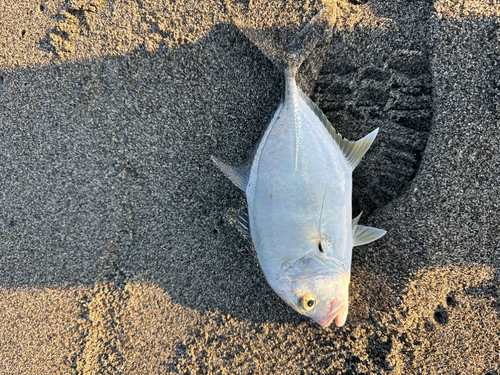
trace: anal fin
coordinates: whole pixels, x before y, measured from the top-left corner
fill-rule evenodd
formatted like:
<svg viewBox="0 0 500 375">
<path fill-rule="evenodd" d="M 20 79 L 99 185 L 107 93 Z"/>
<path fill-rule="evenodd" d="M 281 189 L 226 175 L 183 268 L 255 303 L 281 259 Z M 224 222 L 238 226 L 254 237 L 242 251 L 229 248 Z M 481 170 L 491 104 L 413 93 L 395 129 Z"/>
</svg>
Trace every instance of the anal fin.
<svg viewBox="0 0 500 375">
<path fill-rule="evenodd" d="M 245 208 L 242 208 L 238 214 L 238 222 L 240 226 L 244 233 L 250 237 L 250 228 L 248 210 L 245 206 Z"/>
<path fill-rule="evenodd" d="M 238 167 L 234 167 L 211 155 L 212 160 L 219 169 L 223 172 L 226 177 L 230 180 L 239 188 L 245 192 L 247 187 L 250 171 L 250 163 L 246 163 Z"/>
</svg>

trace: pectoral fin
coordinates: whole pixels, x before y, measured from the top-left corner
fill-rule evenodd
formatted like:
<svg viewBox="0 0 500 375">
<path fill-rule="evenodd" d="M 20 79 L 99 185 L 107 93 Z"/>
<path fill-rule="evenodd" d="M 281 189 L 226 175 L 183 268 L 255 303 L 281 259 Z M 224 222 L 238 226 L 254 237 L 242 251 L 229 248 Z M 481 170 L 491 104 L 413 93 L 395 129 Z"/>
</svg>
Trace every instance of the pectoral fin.
<svg viewBox="0 0 500 375">
<path fill-rule="evenodd" d="M 353 229 L 353 233 L 354 245 L 352 246 L 358 246 L 370 243 L 380 238 L 386 234 L 385 230 L 360 225 L 356 225 Z"/>
<path fill-rule="evenodd" d="M 250 163 L 246 163 L 240 166 L 236 167 L 231 166 L 217 158 L 211 155 L 212 160 L 220 170 L 224 173 L 226 177 L 230 180 L 239 188 L 245 192 L 248 182 L 250 171 Z"/>
</svg>

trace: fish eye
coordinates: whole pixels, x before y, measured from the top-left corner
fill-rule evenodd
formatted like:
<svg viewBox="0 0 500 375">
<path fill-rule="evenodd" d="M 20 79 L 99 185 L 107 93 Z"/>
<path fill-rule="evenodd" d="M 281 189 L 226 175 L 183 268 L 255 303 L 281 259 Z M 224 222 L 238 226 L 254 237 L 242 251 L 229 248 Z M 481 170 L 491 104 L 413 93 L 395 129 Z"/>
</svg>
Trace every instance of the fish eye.
<svg viewBox="0 0 500 375">
<path fill-rule="evenodd" d="M 316 300 L 314 296 L 312 294 L 308 294 L 302 297 L 302 305 L 304 309 L 308 310 L 308 311 L 313 309 L 314 308 L 316 304 Z"/>
</svg>

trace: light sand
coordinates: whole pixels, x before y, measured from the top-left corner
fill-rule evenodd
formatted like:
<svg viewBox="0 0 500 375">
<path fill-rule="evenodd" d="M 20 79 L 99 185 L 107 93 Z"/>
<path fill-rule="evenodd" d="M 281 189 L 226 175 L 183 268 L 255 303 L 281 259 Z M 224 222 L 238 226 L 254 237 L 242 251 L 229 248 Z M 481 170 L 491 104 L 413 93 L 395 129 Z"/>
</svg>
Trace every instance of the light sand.
<svg viewBox="0 0 500 375">
<path fill-rule="evenodd" d="M 191 1 L 115 0 L 4 1 L 0 5 L 0 367 L 1 374 L 63 373 L 86 374 L 322 374 L 500 374 L 499 206 L 500 142 L 499 117 L 500 47 L 499 6 L 487 1 L 370 1 L 361 6 L 340 1 L 331 44 L 320 45 L 299 71 L 299 82 L 342 134 L 355 140 L 380 125 L 379 137 L 354 174 L 354 211 L 364 210 L 363 222 L 389 231 L 379 242 L 354 249 L 349 318 L 345 327 L 323 330 L 287 307 L 269 288 L 255 261 L 249 241 L 231 224 L 244 196 L 209 162 L 212 153 L 236 165 L 248 156 L 273 113 L 280 91 L 279 64 L 284 46 L 324 4 L 318 1 Z"/>
</svg>

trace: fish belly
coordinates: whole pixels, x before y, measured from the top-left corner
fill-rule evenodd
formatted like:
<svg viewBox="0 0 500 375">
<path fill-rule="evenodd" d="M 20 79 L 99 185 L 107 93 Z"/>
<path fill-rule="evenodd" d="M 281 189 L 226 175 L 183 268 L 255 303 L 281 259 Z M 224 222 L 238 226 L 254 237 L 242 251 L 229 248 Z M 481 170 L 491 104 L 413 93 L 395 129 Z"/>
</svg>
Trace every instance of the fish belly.
<svg viewBox="0 0 500 375">
<path fill-rule="evenodd" d="M 290 104 L 285 102 L 278 115 L 269 126 L 257 149 L 250 173 L 249 184 L 246 191 L 249 209 L 249 217 L 252 239 L 262 268 L 267 277 L 269 272 L 278 272 L 282 265 L 294 260 L 308 252 L 317 250 L 317 246 L 321 233 L 327 231 L 331 241 L 338 245 L 337 254 L 326 254 L 337 258 L 350 266 L 352 243 L 351 218 L 352 172 L 338 147 L 324 126 L 306 104 L 299 101 L 299 111 Z"/>
</svg>

